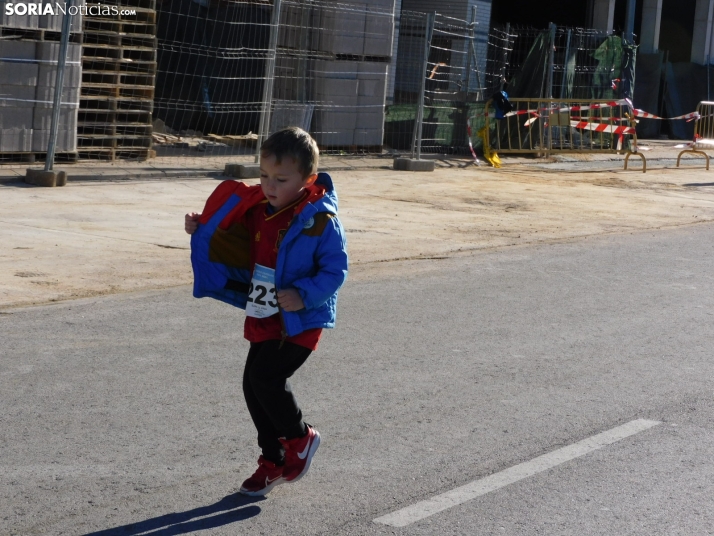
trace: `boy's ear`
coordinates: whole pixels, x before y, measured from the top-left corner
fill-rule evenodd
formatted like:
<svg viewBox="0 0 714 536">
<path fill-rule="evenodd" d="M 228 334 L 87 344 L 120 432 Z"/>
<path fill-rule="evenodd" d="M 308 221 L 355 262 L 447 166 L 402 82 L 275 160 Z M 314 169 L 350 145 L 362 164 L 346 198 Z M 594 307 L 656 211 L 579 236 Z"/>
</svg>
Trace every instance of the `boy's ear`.
<svg viewBox="0 0 714 536">
<path fill-rule="evenodd" d="M 305 179 L 305 186 L 308 187 L 314 184 L 317 179 L 318 175 L 317 173 L 311 175 Z"/>
</svg>

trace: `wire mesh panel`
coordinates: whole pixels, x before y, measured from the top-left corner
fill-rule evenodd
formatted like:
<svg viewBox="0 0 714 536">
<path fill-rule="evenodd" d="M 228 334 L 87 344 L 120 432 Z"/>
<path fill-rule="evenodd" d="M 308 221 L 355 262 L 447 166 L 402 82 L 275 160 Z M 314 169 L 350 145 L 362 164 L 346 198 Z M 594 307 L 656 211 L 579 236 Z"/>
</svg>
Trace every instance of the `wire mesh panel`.
<svg viewBox="0 0 714 536">
<path fill-rule="evenodd" d="M 385 145 L 397 151 L 411 151 L 414 138 L 416 117 L 420 95 L 420 86 L 423 75 L 425 49 L 426 45 L 427 17 L 425 13 L 402 11 L 400 18 L 400 29 L 395 66 L 395 76 L 393 102 L 387 107 L 385 119 Z"/>
<path fill-rule="evenodd" d="M 214 156 L 250 153 L 258 129 L 263 102 L 266 60 L 268 56 L 272 3 L 267 1 L 251 1 L 215 2 L 188 0 L 163 0 L 157 7 L 158 61 L 154 107 L 156 149 L 158 155 Z"/>
<path fill-rule="evenodd" d="M 597 152 L 610 153 L 628 150 L 636 133 L 632 125 L 632 112 L 629 103 L 625 100 L 608 101 L 604 100 L 550 99 L 510 99 L 514 110 L 504 115 L 494 113 L 494 108 L 489 106 L 486 113 L 488 120 L 486 128 L 481 134 L 486 144 L 499 153 L 529 153 L 543 155 L 559 152 L 593 153 Z"/>
<path fill-rule="evenodd" d="M 468 113 L 467 92 L 472 72 L 478 80 L 481 73 L 474 67 L 479 64 L 473 57 L 470 49 L 473 42 L 473 33 L 467 22 L 436 14 L 435 18 L 426 75 L 424 95 L 424 116 L 422 128 L 422 151 L 434 153 L 453 153 L 464 152 L 468 145 L 467 134 L 467 121 Z M 475 101 L 481 92 L 477 91 L 473 96 Z"/>
<path fill-rule="evenodd" d="M 502 69 L 508 93 L 515 98 L 612 99 L 632 96 L 634 79 L 634 46 L 626 43 L 621 37 L 598 30 L 557 27 L 553 26 L 549 29 L 509 26 L 492 30 L 492 39 L 501 32 L 507 33 L 510 44 L 505 65 Z"/>
<path fill-rule="evenodd" d="M 574 100 L 619 100 L 632 96 L 634 80 L 634 48 L 619 37 L 593 30 L 558 28 L 553 25 L 547 30 L 507 27 L 491 29 L 488 39 L 488 48 L 478 49 L 473 24 L 436 14 L 432 32 L 424 28 L 424 15 L 416 14 L 411 28 L 421 42 L 430 37 L 428 59 L 424 67 L 423 124 L 421 128 L 421 150 L 428 153 L 451 154 L 467 153 L 469 137 L 475 146 L 482 144 L 484 120 L 483 103 L 504 88 L 515 99 L 517 111 L 524 105 L 544 112 L 541 101 L 555 98 L 578 105 Z M 510 152 L 530 152 L 540 155 L 550 150 L 612 150 L 612 136 L 599 129 L 599 138 L 593 131 L 583 132 L 566 123 L 559 122 L 561 114 L 543 120 L 544 129 L 536 123 L 517 124 L 516 117 L 492 124 L 498 132 L 493 133 L 501 149 Z M 610 124 L 625 120 L 620 107 L 609 116 L 585 115 L 584 122 L 603 121 Z M 416 85 L 406 76 L 398 77 L 397 81 L 413 90 Z M 410 66 L 404 72 L 414 72 L 415 67 Z M 404 102 L 415 93 L 407 92 Z M 536 102 L 518 102 L 519 98 Z"/>
<path fill-rule="evenodd" d="M 326 0 L 240 1 L 202 4 L 196 0 L 164 0 L 158 8 L 158 70 L 154 115 L 157 120 L 154 137 L 159 155 L 207 156 L 230 156 L 255 154 L 257 144 L 267 135 L 285 126 L 299 126 L 312 133 L 323 152 L 356 153 L 382 152 L 387 72 L 392 52 L 394 25 L 394 0 L 373 0 L 330 2 Z"/>
<path fill-rule="evenodd" d="M 394 0 L 374 0 L 357 3 L 346 2 L 338 3 L 317 0 L 307 1 L 286 0 L 282 3 L 274 79 L 270 131 L 289 125 L 298 125 L 311 132 L 323 152 L 358 153 L 382 151 L 384 132 L 384 110 L 389 62 L 391 58 L 394 28 Z"/>
<path fill-rule="evenodd" d="M 44 161 L 48 154 L 54 105 L 54 98 L 64 10 L 70 18 L 69 37 L 64 74 L 63 90 L 60 97 L 55 154 L 57 161 L 77 161 L 77 122 L 82 76 L 81 48 L 82 32 L 82 18 L 80 8 L 85 8 L 85 1 L 76 1 L 73 6 L 63 3 L 47 2 L 21 3 L 0 1 L 0 164 Z M 34 15 L 27 12 L 30 7 L 35 9 Z M 40 7 L 43 14 L 37 14 Z"/>
<path fill-rule="evenodd" d="M 482 109 L 482 102 L 493 80 L 486 75 L 489 63 L 487 34 L 485 28 L 480 28 L 473 13 L 470 22 L 435 13 L 431 25 L 426 13 L 402 12 L 396 68 L 394 103 L 388 107 L 385 128 L 385 143 L 395 150 L 404 151 L 414 148 L 416 137 L 422 140 L 417 149 L 427 153 L 448 154 L 462 154 L 469 151 L 468 134 L 468 119 L 475 109 Z M 414 125 L 421 118 L 421 125 Z M 423 105 L 423 113 L 418 109 Z"/>
</svg>

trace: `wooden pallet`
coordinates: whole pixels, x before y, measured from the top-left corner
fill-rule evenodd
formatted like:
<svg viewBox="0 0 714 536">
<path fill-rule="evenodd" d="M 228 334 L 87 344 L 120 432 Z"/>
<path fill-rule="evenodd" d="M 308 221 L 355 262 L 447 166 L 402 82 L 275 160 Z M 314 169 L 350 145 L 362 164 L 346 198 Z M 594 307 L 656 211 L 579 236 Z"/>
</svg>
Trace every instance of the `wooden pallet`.
<svg viewBox="0 0 714 536">
<path fill-rule="evenodd" d="M 78 136 L 93 136 L 98 135 L 102 136 L 122 138 L 128 136 L 150 137 L 152 133 L 152 128 L 151 124 L 133 123 L 118 124 L 114 122 L 96 122 L 84 121 L 78 124 Z"/>
<path fill-rule="evenodd" d="M 5 39 L 13 39 L 56 42 L 61 41 L 61 32 L 52 30 L 42 29 L 12 28 L 6 27 L 0 27 L 0 38 Z M 69 42 L 78 44 L 82 42 L 82 34 L 77 32 L 70 33 Z"/>
<path fill-rule="evenodd" d="M 82 58 L 83 70 L 93 71 L 100 70 L 107 72 L 112 71 L 140 74 L 149 74 L 154 75 L 157 68 L 157 63 L 155 60 L 145 61 L 138 61 L 101 57 L 91 57 L 87 56 Z"/>
<path fill-rule="evenodd" d="M 140 100 L 122 97 L 117 98 L 113 98 L 102 96 L 81 96 L 79 112 L 95 113 L 104 112 L 129 113 L 147 113 L 151 114 L 153 111 L 153 100 Z"/>
<path fill-rule="evenodd" d="M 87 3 L 89 5 L 96 5 L 100 4 L 104 6 L 110 5 L 119 7 L 121 9 L 130 9 L 139 8 L 152 10 L 156 10 L 156 0 L 102 0 L 101 2 L 98 0 L 93 0 Z"/>
<path fill-rule="evenodd" d="M 105 33 L 122 34 L 149 37 L 155 37 L 156 33 L 156 24 L 152 23 L 133 20 L 101 19 L 92 18 L 83 22 L 84 26 L 84 32 L 89 33 Z"/>
<path fill-rule="evenodd" d="M 107 45 L 115 47 L 139 47 L 152 49 L 156 49 L 157 45 L 157 37 L 139 33 L 120 33 L 108 31 L 84 31 L 83 41 L 85 45 Z"/>
<path fill-rule="evenodd" d="M 152 141 L 151 135 L 117 134 L 78 134 L 77 137 L 78 148 L 85 149 L 94 149 L 98 148 L 123 150 L 121 149 L 151 149 Z"/>
<path fill-rule="evenodd" d="M 136 16 L 102 16 L 84 17 L 83 22 L 82 84 L 78 120 L 78 150 L 81 160 L 116 160 L 123 159 L 144 160 L 153 156 L 152 143 L 152 118 L 157 62 L 157 52 L 155 0 L 108 0 L 121 9 L 136 9 Z"/>
<path fill-rule="evenodd" d="M 78 113 L 78 122 L 85 124 L 99 123 L 104 124 L 135 125 L 140 125 L 144 126 L 152 123 L 152 116 L 151 111 L 137 110 L 95 110 L 86 108 Z"/>
<path fill-rule="evenodd" d="M 95 60 L 112 61 L 116 62 L 121 60 L 135 62 L 156 62 L 156 56 L 157 52 L 155 48 L 144 46 L 135 46 L 137 45 L 119 47 L 106 44 L 101 44 L 83 43 L 83 59 Z"/>
<path fill-rule="evenodd" d="M 89 97 L 93 96 L 115 98 L 123 98 L 139 100 L 153 100 L 155 89 L 153 85 L 149 86 L 140 86 L 116 84 L 101 84 L 86 82 L 83 81 L 81 91 L 83 97 Z"/>
<path fill-rule="evenodd" d="M 156 24 L 156 13 L 155 9 L 139 7 L 136 6 L 122 5 L 120 9 L 134 9 L 137 13 L 134 15 L 97 15 L 91 17 L 94 21 L 113 22 L 124 22 L 129 23 Z M 90 17 L 83 17 L 83 21 L 86 18 L 90 18 Z M 102 3 L 102 5 L 108 5 L 103 3 Z"/>
<path fill-rule="evenodd" d="M 128 160 L 144 161 L 151 158 L 155 158 L 156 155 L 154 150 L 145 148 L 141 149 L 109 148 L 82 148 L 78 150 L 78 157 L 80 161 L 89 160 L 101 160 L 105 161 Z"/>
<path fill-rule="evenodd" d="M 329 146 L 321 145 L 317 145 L 321 153 L 338 153 L 361 154 L 381 154 L 383 151 L 383 145 L 363 146 L 357 145 L 335 146 L 327 145 Z"/>
</svg>

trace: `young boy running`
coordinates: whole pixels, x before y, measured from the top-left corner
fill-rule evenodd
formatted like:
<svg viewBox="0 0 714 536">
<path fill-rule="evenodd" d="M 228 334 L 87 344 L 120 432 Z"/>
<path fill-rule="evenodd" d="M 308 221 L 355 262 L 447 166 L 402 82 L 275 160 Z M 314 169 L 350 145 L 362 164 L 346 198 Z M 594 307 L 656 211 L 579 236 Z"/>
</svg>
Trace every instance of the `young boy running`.
<svg viewBox="0 0 714 536">
<path fill-rule="evenodd" d="M 244 336 L 250 343 L 243 378 L 243 389 L 249 412 L 258 432 L 258 444 L 262 451 L 256 472 L 241 485 L 240 493 L 253 496 L 266 495 L 275 485 L 298 480 L 307 472 L 320 442 L 319 432 L 305 422 L 288 380 L 317 347 L 323 328 L 333 328 L 335 323 L 337 292 L 345 280 L 348 268 L 345 235 L 337 216 L 337 197 L 329 175 L 317 172 L 319 152 L 315 141 L 302 129 L 292 127 L 273 133 L 260 148 L 260 185 L 251 186 L 235 181 L 225 181 L 211 194 L 202 213 L 185 215 L 185 229 L 191 236 L 191 256 L 194 273 L 194 296 L 215 298 L 246 310 Z"/>
</svg>

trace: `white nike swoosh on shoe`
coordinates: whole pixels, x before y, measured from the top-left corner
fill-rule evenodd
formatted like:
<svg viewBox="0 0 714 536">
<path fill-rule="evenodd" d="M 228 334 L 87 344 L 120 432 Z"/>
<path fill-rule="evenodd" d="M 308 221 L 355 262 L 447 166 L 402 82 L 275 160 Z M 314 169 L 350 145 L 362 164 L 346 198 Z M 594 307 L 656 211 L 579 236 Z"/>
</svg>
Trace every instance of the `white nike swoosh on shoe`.
<svg viewBox="0 0 714 536">
<path fill-rule="evenodd" d="M 298 453 L 298 457 L 302 460 L 303 460 L 307 457 L 310 447 L 314 440 L 313 438 L 313 441 L 308 441 L 304 450 L 300 453 Z"/>
<path fill-rule="evenodd" d="M 278 480 L 282 478 L 282 476 L 279 476 L 271 480 L 269 477 L 266 477 L 266 486 L 268 486 L 272 484 Z"/>
</svg>

